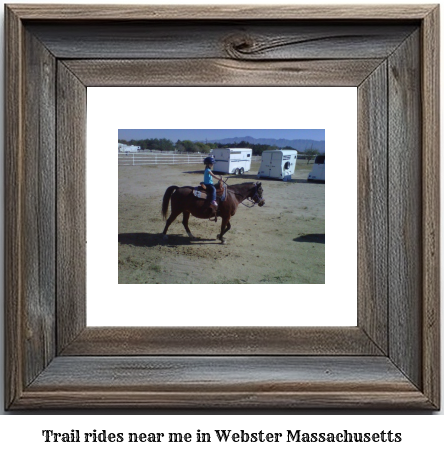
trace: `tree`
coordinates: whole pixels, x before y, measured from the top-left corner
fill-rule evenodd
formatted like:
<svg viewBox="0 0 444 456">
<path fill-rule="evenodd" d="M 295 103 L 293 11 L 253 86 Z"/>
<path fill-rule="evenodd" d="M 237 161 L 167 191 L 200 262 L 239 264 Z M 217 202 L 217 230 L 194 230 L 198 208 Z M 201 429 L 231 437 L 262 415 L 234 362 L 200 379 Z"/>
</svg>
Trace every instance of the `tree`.
<svg viewBox="0 0 444 456">
<path fill-rule="evenodd" d="M 205 154 L 209 154 L 211 149 L 209 145 L 201 142 L 197 142 L 194 144 L 198 147 L 198 151 Z"/>
<path fill-rule="evenodd" d="M 215 143 L 207 143 L 208 147 L 209 145 L 210 150 L 213 149 L 219 148 L 219 145 Z"/>
<path fill-rule="evenodd" d="M 253 155 L 257 155 L 262 156 L 263 151 L 268 150 L 273 150 L 277 149 L 277 146 L 276 145 L 270 146 L 272 145 L 260 144 L 254 144 L 256 145 L 252 145 L 253 153 Z"/>
<path fill-rule="evenodd" d="M 181 142 L 185 148 L 186 151 L 189 152 L 198 152 L 199 150 L 197 145 L 193 142 L 189 140 L 185 140 Z"/>
<path fill-rule="evenodd" d="M 309 164 L 311 159 L 313 159 L 319 154 L 319 150 L 314 148 L 311 145 L 311 147 L 305 150 L 304 153 L 306 155 L 307 159 L 307 164 Z"/>
<path fill-rule="evenodd" d="M 185 152 L 186 149 L 182 141 L 178 140 L 175 145 L 176 150 L 179 152 Z"/>
<path fill-rule="evenodd" d="M 160 150 L 165 151 L 170 151 L 174 150 L 174 143 L 170 140 L 163 138 L 159 140 L 160 144 Z"/>
</svg>

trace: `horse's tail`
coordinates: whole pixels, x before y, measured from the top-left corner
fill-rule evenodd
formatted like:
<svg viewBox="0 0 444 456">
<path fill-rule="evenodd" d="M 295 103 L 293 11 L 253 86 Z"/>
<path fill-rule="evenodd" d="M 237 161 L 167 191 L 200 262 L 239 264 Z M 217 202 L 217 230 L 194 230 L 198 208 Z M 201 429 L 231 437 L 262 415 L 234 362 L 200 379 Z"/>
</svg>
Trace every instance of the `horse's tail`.
<svg viewBox="0 0 444 456">
<path fill-rule="evenodd" d="M 172 193 L 180 187 L 176 186 L 171 186 L 169 187 L 168 187 L 164 195 L 162 205 L 162 211 L 163 219 L 166 219 L 169 203 Z"/>
</svg>

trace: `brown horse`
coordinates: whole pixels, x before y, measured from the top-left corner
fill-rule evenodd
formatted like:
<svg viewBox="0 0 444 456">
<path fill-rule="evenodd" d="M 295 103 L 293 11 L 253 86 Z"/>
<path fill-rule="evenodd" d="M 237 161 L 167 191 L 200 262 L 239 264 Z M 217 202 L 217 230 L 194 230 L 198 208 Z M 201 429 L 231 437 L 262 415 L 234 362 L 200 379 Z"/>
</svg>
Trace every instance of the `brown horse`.
<svg viewBox="0 0 444 456">
<path fill-rule="evenodd" d="M 170 198 L 171 200 L 171 214 L 166 223 L 163 233 L 164 239 L 168 239 L 167 231 L 172 222 L 183 212 L 183 219 L 182 223 L 189 237 L 195 239 L 188 226 L 188 223 L 190 215 L 202 219 L 209 218 L 213 215 L 213 211 L 209 206 L 208 200 L 200 199 L 194 196 L 193 192 L 194 188 L 189 186 L 183 187 L 169 186 L 166 191 L 163 198 L 162 210 L 163 218 L 166 219 Z M 247 199 L 253 203 L 253 205 L 263 206 L 266 202 L 263 198 L 263 189 L 261 183 L 244 183 L 228 186 L 226 200 L 220 202 L 216 214 L 222 218 L 221 229 L 220 233 L 216 239 L 220 239 L 222 244 L 226 244 L 223 236 L 231 229 L 230 218 L 235 215 L 238 205 Z"/>
</svg>

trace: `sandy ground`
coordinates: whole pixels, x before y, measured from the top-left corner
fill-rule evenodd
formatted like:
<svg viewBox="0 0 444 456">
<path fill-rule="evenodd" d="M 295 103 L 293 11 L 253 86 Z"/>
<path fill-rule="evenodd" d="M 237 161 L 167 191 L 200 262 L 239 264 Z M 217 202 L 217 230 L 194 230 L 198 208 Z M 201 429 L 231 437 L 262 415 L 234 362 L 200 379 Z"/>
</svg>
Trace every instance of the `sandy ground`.
<svg viewBox="0 0 444 456">
<path fill-rule="evenodd" d="M 149 283 L 184 284 L 211 283 L 225 284 L 298 283 L 325 283 L 325 185 L 305 182 L 312 165 L 298 163 L 291 182 L 262 180 L 266 205 L 250 208 L 240 205 L 236 214 L 231 220 L 232 228 L 225 236 L 227 244 L 223 245 L 215 239 L 220 229 L 220 217 L 217 223 L 191 217 L 189 225 L 192 232 L 198 239 L 191 241 L 181 223 L 182 217 L 177 218 L 168 230 L 169 240 L 164 242 L 162 234 L 165 224 L 161 214 L 161 201 L 166 188 L 171 185 L 197 185 L 202 179 L 203 170 L 200 165 L 152 166 L 119 166 L 119 283 Z M 253 163 L 250 171 L 241 176 L 230 177 L 228 184 L 255 181 L 259 163 Z"/>
</svg>

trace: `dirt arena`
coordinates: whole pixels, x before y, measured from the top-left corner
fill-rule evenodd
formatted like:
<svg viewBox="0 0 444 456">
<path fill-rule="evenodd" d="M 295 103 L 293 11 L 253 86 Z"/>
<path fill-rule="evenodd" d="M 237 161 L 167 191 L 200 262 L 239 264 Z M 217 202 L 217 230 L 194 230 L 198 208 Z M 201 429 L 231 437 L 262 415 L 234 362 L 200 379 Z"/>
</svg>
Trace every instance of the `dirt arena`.
<svg viewBox="0 0 444 456">
<path fill-rule="evenodd" d="M 307 283 L 325 283 L 325 184 L 307 183 L 306 178 L 312 165 L 302 164 L 298 161 L 292 182 L 262 180 L 266 204 L 262 207 L 247 208 L 241 204 L 231 222 L 232 228 L 225 236 L 227 244 L 223 245 L 215 238 L 220 230 L 220 217 L 217 223 L 190 217 L 190 230 L 197 239 L 193 240 L 188 237 L 182 224 L 182 215 L 169 227 L 169 240 L 164 242 L 162 234 L 165 224 L 161 214 L 161 202 L 166 188 L 171 185 L 198 185 L 203 176 L 203 165 L 147 166 L 119 166 L 119 283 L 199 284 L 206 283 L 216 284 Z M 260 162 L 254 162 L 250 171 L 241 176 L 230 177 L 228 184 L 255 181 Z"/>
</svg>

